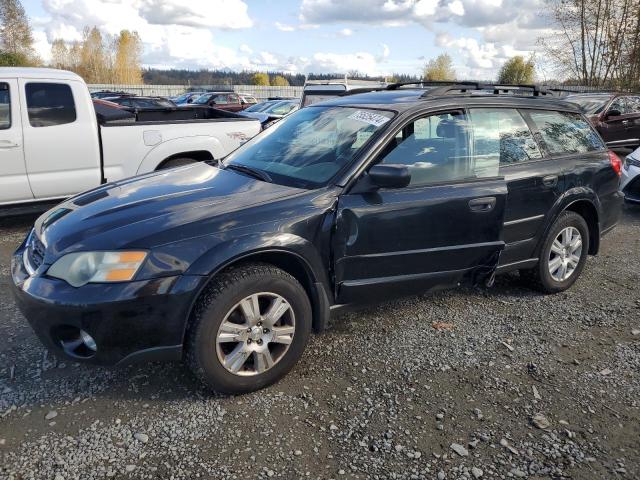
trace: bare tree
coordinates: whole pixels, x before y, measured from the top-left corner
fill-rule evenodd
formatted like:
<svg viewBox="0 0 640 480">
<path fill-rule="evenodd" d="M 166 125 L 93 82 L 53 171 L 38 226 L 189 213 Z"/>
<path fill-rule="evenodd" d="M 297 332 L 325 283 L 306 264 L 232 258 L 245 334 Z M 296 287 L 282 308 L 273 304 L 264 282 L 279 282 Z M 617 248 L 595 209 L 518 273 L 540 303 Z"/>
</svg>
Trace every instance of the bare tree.
<svg viewBox="0 0 640 480">
<path fill-rule="evenodd" d="M 590 86 L 619 85 L 628 84 L 635 69 L 637 83 L 637 73 L 640 19 L 640 0 L 547 0 L 552 21 L 558 33 L 541 39 L 540 43 L 556 67 L 564 76 Z"/>
</svg>

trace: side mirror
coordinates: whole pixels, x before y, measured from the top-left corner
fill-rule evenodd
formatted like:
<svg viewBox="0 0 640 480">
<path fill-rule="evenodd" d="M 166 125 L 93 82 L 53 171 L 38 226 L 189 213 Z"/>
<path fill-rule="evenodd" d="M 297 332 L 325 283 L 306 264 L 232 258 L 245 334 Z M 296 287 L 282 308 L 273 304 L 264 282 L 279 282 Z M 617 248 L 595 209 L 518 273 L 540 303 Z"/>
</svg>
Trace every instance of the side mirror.
<svg viewBox="0 0 640 480">
<path fill-rule="evenodd" d="M 406 165 L 392 164 L 378 164 L 370 168 L 368 172 L 368 176 L 371 182 L 376 186 L 382 188 L 403 188 L 408 186 L 411 179 L 411 175 Z"/>
<path fill-rule="evenodd" d="M 622 112 L 616 109 L 612 109 L 607 112 L 606 117 L 614 117 L 621 116 L 622 114 Z"/>
</svg>

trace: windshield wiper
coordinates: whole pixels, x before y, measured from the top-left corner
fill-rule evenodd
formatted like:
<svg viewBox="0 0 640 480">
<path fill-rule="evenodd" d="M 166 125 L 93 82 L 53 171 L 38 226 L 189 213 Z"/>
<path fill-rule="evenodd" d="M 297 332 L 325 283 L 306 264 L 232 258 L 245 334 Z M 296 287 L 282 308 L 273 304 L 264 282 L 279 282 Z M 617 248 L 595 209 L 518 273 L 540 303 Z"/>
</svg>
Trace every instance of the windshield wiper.
<svg viewBox="0 0 640 480">
<path fill-rule="evenodd" d="M 228 163 L 230 164 L 225 164 L 225 169 L 230 169 L 235 170 L 239 172 L 247 174 L 253 177 L 266 182 L 272 183 L 272 179 L 269 174 L 261 170 L 255 169 L 254 168 L 239 164 L 234 164 Z"/>
</svg>

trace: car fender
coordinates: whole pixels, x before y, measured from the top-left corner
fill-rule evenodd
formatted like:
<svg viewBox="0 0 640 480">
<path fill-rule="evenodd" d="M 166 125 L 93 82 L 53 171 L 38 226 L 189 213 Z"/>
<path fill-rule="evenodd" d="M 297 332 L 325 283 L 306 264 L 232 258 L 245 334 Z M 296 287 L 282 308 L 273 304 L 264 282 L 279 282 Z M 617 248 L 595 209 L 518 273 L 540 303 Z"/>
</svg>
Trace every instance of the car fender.
<svg viewBox="0 0 640 480">
<path fill-rule="evenodd" d="M 255 232 L 225 241 L 216 245 L 191 263 L 185 274 L 206 276 L 211 278 L 228 266 L 239 261 L 263 254 L 270 253 L 277 253 L 293 255 L 304 265 L 312 281 L 322 283 L 327 291 L 331 290 L 325 266 L 320 253 L 310 241 L 294 234 L 277 232 L 267 233 Z"/>
<path fill-rule="evenodd" d="M 137 174 L 153 171 L 165 160 L 170 157 L 189 152 L 200 151 L 208 151 L 214 159 L 222 158 L 225 154 L 222 144 L 216 137 L 208 135 L 198 135 L 178 138 L 166 141 L 158 144 L 147 153 L 138 167 Z"/>
</svg>

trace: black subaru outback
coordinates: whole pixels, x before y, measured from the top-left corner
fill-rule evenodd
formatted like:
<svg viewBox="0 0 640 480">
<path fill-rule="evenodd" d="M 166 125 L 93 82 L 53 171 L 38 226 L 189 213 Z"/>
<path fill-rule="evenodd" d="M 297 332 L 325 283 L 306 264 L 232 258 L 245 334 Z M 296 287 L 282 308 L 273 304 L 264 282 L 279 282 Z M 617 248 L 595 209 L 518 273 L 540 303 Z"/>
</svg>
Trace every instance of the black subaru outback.
<svg viewBox="0 0 640 480">
<path fill-rule="evenodd" d="M 256 137 L 214 166 L 203 163 L 166 170 L 108 184 L 70 199 L 41 216 L 13 257 L 12 272 L 17 302 L 40 339 L 49 349 L 79 361 L 113 364 L 142 360 L 184 360 L 201 380 L 215 390 L 237 393 L 252 391 L 271 384 L 287 373 L 301 356 L 312 329 L 320 331 L 339 307 L 468 283 L 490 285 L 496 274 L 516 270 L 542 292 L 553 293 L 568 289 L 581 274 L 589 255 L 598 253 L 602 235 L 616 226 L 622 199 L 618 187 L 621 164 L 575 106 L 550 97 L 536 87 L 514 91 L 467 83 L 424 89 L 393 85 L 382 90 L 346 96 L 302 109 Z"/>
</svg>

